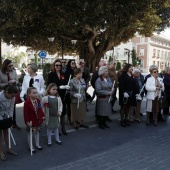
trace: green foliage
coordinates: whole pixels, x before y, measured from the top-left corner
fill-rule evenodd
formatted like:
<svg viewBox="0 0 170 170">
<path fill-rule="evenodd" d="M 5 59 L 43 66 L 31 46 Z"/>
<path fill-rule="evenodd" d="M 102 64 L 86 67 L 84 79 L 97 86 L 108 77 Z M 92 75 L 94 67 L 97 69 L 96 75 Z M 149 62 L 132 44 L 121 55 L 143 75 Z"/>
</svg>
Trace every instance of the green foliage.
<svg viewBox="0 0 170 170">
<path fill-rule="evenodd" d="M 137 54 L 135 49 L 132 49 L 131 53 L 132 61 L 132 66 L 134 66 L 134 68 L 137 64 Z"/>
<path fill-rule="evenodd" d="M 38 65 L 38 54 L 34 54 L 35 58 L 35 64 Z"/>
<path fill-rule="evenodd" d="M 25 1 L 17 0 L 13 1 L 9 0 L 0 0 L 0 37 L 5 43 L 16 45 L 22 45 L 30 47 L 34 50 L 43 50 L 47 51 L 51 54 L 58 52 L 61 54 L 61 47 L 62 49 L 61 41 L 64 40 L 64 53 L 80 52 L 83 46 L 85 56 L 86 64 L 95 68 L 95 66 L 102 56 L 109 50 L 123 42 L 127 41 L 134 36 L 137 31 L 140 35 L 150 36 L 155 31 L 160 31 L 169 26 L 170 10 L 170 5 L 169 0 L 124 0 L 100 0 L 96 1 L 88 0 L 69 0 L 65 1 L 57 0 L 33 0 Z M 78 40 L 74 47 L 71 43 L 70 39 L 74 39 Z M 48 37 L 55 37 L 53 42 L 48 42 Z"/>
<path fill-rule="evenodd" d="M 27 55 L 23 52 L 19 52 L 15 53 L 15 51 L 11 52 L 10 52 L 3 56 L 4 59 L 8 59 L 12 60 L 16 67 L 20 66 L 18 65 L 21 64 L 21 62 L 26 56 Z"/>
<path fill-rule="evenodd" d="M 48 74 L 51 70 L 50 71 L 51 64 L 50 63 L 46 63 L 44 66 L 43 71 L 43 75 L 45 83 L 46 84 L 47 84 L 48 78 Z"/>
<path fill-rule="evenodd" d="M 116 67 L 116 71 L 120 70 L 121 68 L 121 63 L 119 62 L 117 62 Z"/>
</svg>

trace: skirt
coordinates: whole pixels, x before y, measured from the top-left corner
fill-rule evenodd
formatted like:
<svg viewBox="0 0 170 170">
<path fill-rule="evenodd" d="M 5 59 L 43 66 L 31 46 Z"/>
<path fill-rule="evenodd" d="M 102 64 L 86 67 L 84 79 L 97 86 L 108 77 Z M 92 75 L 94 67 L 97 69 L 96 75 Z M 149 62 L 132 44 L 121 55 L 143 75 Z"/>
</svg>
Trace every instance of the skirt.
<svg viewBox="0 0 170 170">
<path fill-rule="evenodd" d="M 108 116 L 112 114 L 112 106 L 111 101 L 109 104 L 107 99 L 107 101 L 103 101 L 97 100 L 97 115 L 104 116 Z"/>
<path fill-rule="evenodd" d="M 71 103 L 71 121 L 79 121 L 80 122 L 85 120 L 86 116 L 86 102 L 84 101 L 80 103 L 79 104 L 79 108 L 77 108 L 77 103 Z"/>
</svg>

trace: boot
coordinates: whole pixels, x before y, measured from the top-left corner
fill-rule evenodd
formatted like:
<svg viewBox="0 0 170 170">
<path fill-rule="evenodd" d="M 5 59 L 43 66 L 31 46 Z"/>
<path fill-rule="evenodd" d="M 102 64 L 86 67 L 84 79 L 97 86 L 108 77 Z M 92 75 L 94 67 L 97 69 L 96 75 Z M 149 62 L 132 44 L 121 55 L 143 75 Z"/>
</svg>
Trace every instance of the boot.
<svg viewBox="0 0 170 170">
<path fill-rule="evenodd" d="M 67 133 L 65 129 L 65 116 L 62 115 L 61 118 L 61 130 L 63 135 L 67 135 Z"/>
<path fill-rule="evenodd" d="M 120 123 L 120 124 L 122 127 L 126 127 L 126 123 L 125 120 L 121 120 Z"/>
<path fill-rule="evenodd" d="M 107 116 L 104 116 L 103 119 L 103 126 L 106 128 L 110 128 L 106 123 Z"/>
<path fill-rule="evenodd" d="M 100 129 L 105 129 L 104 125 L 103 124 L 103 117 L 98 115 L 98 124 Z"/>
</svg>

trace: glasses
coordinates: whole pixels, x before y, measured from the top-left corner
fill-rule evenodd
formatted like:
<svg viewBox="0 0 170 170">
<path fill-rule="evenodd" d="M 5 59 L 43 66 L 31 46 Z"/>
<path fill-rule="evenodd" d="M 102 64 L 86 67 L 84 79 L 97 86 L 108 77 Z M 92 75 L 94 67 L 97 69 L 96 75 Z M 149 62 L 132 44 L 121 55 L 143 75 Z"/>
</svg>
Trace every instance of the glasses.
<svg viewBox="0 0 170 170">
<path fill-rule="evenodd" d="M 74 62 L 70 64 L 76 64 Z"/>
<path fill-rule="evenodd" d="M 153 73 L 158 73 L 158 71 L 154 71 Z"/>
<path fill-rule="evenodd" d="M 57 67 L 61 67 L 62 66 L 58 64 L 54 65 Z"/>
</svg>

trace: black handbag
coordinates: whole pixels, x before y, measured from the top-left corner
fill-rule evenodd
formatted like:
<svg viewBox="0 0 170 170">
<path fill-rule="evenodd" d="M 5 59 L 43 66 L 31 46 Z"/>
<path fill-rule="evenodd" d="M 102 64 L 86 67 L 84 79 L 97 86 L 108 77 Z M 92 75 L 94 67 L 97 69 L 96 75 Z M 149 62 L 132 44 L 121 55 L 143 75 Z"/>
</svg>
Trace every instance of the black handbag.
<svg viewBox="0 0 170 170">
<path fill-rule="evenodd" d="M 6 114 L 2 120 L 0 120 L 0 129 L 2 130 L 10 128 L 13 124 L 13 120 L 11 116 L 8 114 L 7 116 Z M 2 103 L 1 101 L 2 106 L 6 109 L 4 110 L 7 110 Z M 8 116 L 9 116 L 9 117 L 8 118 Z"/>
<path fill-rule="evenodd" d="M 160 99 L 160 108 L 163 109 L 167 108 L 169 106 L 167 100 L 165 93 L 162 93 L 162 95 Z"/>
</svg>

